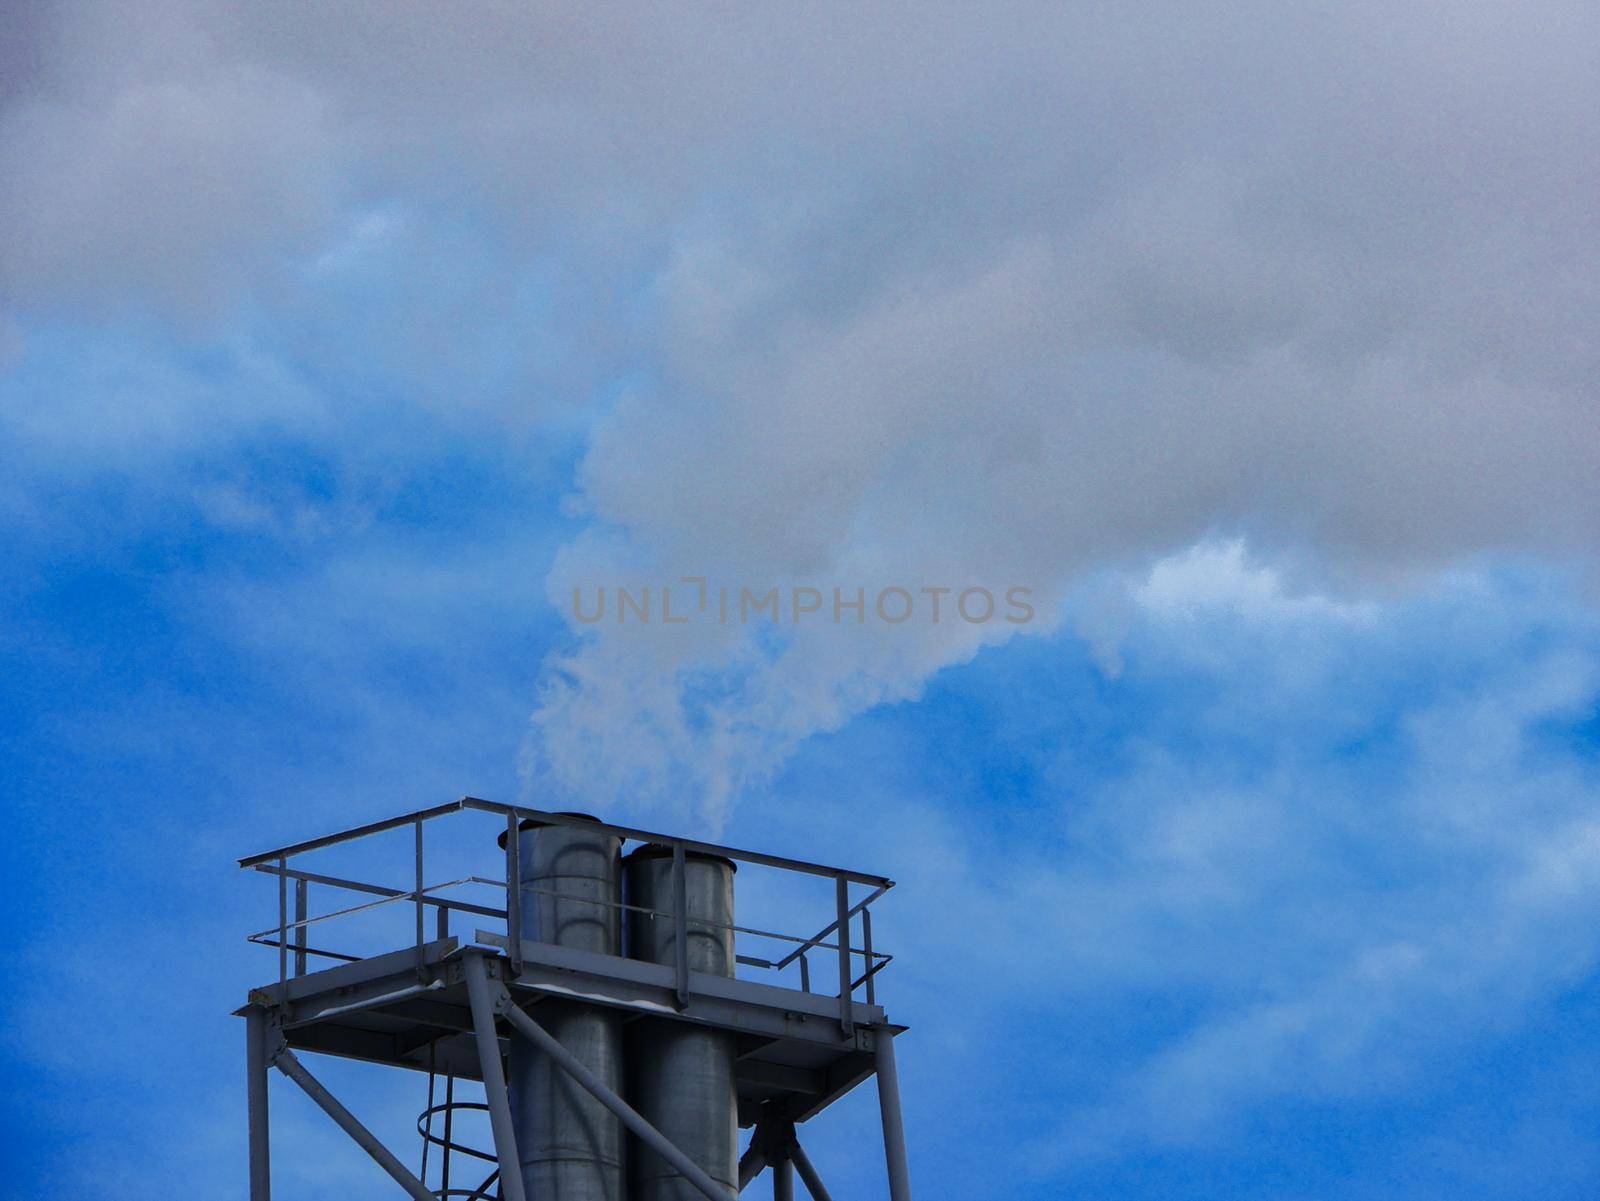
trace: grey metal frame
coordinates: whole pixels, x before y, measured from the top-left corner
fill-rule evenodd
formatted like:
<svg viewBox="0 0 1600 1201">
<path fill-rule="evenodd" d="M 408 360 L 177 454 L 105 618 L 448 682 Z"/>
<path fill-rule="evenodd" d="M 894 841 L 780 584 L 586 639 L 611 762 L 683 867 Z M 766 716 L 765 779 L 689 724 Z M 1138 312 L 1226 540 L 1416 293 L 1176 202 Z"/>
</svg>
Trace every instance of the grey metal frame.
<svg viewBox="0 0 1600 1201">
<path fill-rule="evenodd" d="M 873 946 L 869 906 L 894 885 L 880 876 L 466 797 L 461 800 L 241 859 L 240 866 L 276 876 L 279 908 L 277 925 L 249 938 L 277 950 L 278 982 L 252 991 L 246 1007 L 250 1201 L 270 1201 L 268 1069 L 275 1066 L 302 1089 L 417 1201 L 449 1196 L 429 1190 L 302 1066 L 290 1046 L 431 1071 L 441 1062 L 452 1077 L 483 1080 L 499 1168 L 475 1190 L 485 1196 L 498 1176 L 504 1201 L 526 1201 L 505 1087 L 498 1021 L 539 1048 L 712 1201 L 732 1197 L 528 1015 L 523 1005 L 556 996 L 735 1031 L 740 1039 L 740 1090 L 766 1099 L 739 1120 L 756 1128 L 739 1170 L 739 1189 L 769 1166 L 777 1199 L 791 1198 L 796 1174 L 815 1201 L 831 1201 L 813 1164 L 795 1137 L 793 1128 L 868 1078 L 877 1077 L 890 1201 L 911 1201 L 893 1037 L 900 1033 L 876 1003 L 876 976 L 893 958 Z M 506 821 L 506 880 L 520 880 L 516 831 L 524 820 L 582 828 L 670 846 L 675 866 L 672 905 L 679 950 L 675 964 L 658 964 L 527 940 L 523 935 L 517 888 L 507 888 L 505 909 L 437 896 L 444 889 L 472 883 L 505 889 L 505 881 L 474 876 L 431 886 L 424 881 L 424 824 L 467 809 L 496 814 Z M 775 961 L 740 955 L 740 964 L 777 969 L 799 962 L 801 990 L 691 971 L 681 945 L 687 937 L 683 865 L 688 854 L 703 854 L 834 879 L 834 919 L 809 938 L 738 927 L 732 929 L 793 943 L 793 950 Z M 290 863 L 295 856 L 406 826 L 415 828 L 409 889 L 304 871 Z M 309 926 L 398 901 L 412 908 L 411 945 L 383 955 L 357 956 L 307 945 Z M 463 947 L 448 932 L 451 911 L 506 920 L 506 935 L 477 931 L 478 947 Z M 838 996 L 810 992 L 808 951 L 833 951 L 838 959 Z M 313 885 L 377 898 L 312 917 L 308 897 Z M 340 966 L 308 972 L 310 956 L 335 960 Z M 436 938 L 427 939 L 426 912 L 436 912 Z M 859 916 L 863 945 L 853 947 L 851 925 Z M 867 886 L 870 895 L 852 902 L 851 884 Z M 851 971 L 856 955 L 864 962 L 860 976 Z"/>
<path fill-rule="evenodd" d="M 292 1081 L 416 1201 L 438 1201 L 437 1197 L 299 1062 L 280 1034 L 269 1027 L 265 1009 L 253 1004 L 245 1008 L 247 1036 L 249 1179 L 249 1201 L 270 1201 L 270 1154 L 267 1071 L 273 1066 Z"/>
<path fill-rule="evenodd" d="M 481 955 L 469 953 L 463 958 L 473 1023 L 499 1167 L 502 1194 L 507 1201 L 525 1201 L 521 1169 L 495 1025 L 496 1000 L 491 996 Z"/>
</svg>

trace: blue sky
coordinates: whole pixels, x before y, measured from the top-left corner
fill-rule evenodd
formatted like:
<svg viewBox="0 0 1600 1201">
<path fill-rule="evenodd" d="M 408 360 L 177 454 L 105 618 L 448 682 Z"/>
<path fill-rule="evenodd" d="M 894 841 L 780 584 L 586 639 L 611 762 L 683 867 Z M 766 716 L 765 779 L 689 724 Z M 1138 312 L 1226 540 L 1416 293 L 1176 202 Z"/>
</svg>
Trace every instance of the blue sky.
<svg viewBox="0 0 1600 1201">
<path fill-rule="evenodd" d="M 989 21 L 959 8 L 536 15 L 507 7 L 159 5 L 22 10 L 0 64 L 0 696 L 10 990 L 4 1030 L 7 1177 L 37 1195 L 243 1196 L 242 1034 L 229 1012 L 273 964 L 241 941 L 270 901 L 236 855 L 467 793 L 612 816 L 891 874 L 879 938 L 898 954 L 883 997 L 912 1030 L 901 1052 L 917 1195 L 1119 1198 L 1583 1198 L 1599 1186 L 1600 598 L 1600 401 L 1594 393 L 1596 14 L 1557 0 L 1410 14 L 1362 3 L 1331 11 L 1021 8 Z M 571 590 L 675 584 L 685 575 L 755 588 L 1030 587 L 1033 623 L 579 625 Z M 382 1177 L 283 1089 L 278 1130 L 308 1153 L 279 1176 L 296 1197 L 383 1197 Z M 879 1195 L 870 1094 L 823 1117 L 808 1144 L 839 1197 Z M 422 1098 L 335 1064 L 326 1076 L 386 1133 L 402 1139 Z"/>
</svg>

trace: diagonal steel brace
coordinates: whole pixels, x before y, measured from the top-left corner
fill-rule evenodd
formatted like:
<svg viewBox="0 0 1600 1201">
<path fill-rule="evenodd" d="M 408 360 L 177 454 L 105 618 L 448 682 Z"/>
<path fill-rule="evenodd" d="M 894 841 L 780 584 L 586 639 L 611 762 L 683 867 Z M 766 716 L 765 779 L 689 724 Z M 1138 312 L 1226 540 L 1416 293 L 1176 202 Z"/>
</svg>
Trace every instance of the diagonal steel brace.
<svg viewBox="0 0 1600 1201">
<path fill-rule="evenodd" d="M 579 1084 L 616 1115 L 631 1132 L 665 1159 L 710 1201 L 730 1201 L 738 1194 L 716 1181 L 616 1093 L 573 1053 L 559 1042 L 514 1002 L 504 986 L 499 985 L 494 1003 L 495 1012 L 505 1019 L 514 1030 L 543 1051 Z"/>
<path fill-rule="evenodd" d="M 294 1082 L 381 1167 L 417 1201 L 437 1201 L 436 1195 L 414 1175 L 346 1108 L 308 1071 L 280 1038 L 275 1048 L 269 1054 L 269 1063 Z"/>
</svg>

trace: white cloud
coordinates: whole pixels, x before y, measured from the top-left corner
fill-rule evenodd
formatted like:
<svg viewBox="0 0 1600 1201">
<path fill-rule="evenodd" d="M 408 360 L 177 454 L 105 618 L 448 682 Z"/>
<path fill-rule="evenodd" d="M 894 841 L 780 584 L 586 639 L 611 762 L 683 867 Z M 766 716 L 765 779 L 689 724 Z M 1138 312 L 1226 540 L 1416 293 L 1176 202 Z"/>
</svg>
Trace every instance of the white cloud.
<svg viewBox="0 0 1600 1201">
<path fill-rule="evenodd" d="M 1251 561 L 1244 540 L 1236 538 L 1225 541 L 1205 541 L 1156 562 L 1145 579 L 1133 589 L 1133 600 L 1140 609 L 1164 620 L 1180 620 L 1219 610 L 1236 613 L 1254 621 L 1291 620 L 1301 617 L 1320 617 L 1333 620 L 1355 620 L 1376 615 L 1377 609 L 1370 603 L 1346 602 L 1313 591 L 1298 595 L 1287 593 L 1280 573 L 1271 566 Z"/>
<path fill-rule="evenodd" d="M 1180 610 L 1136 600 L 1124 638 L 1125 676 L 1103 690 L 1081 688 L 1077 652 L 1060 641 L 1005 650 L 994 672 L 968 667 L 957 682 L 965 736 L 980 744 L 991 721 L 1033 780 L 1000 820 L 922 762 L 938 740 L 889 723 L 838 753 L 857 767 L 840 800 L 828 796 L 829 752 L 804 753 L 782 793 L 794 801 L 793 827 L 834 842 L 833 857 L 892 874 L 902 885 L 883 905 L 874 932 L 898 960 L 879 985 L 894 1014 L 915 1028 L 916 1114 L 961 1146 L 985 1136 L 986 1088 L 1015 1137 L 1038 1140 L 1028 1155 L 1035 1180 L 1058 1183 L 1115 1163 L 1196 1150 L 1227 1157 L 1286 1104 L 1324 1113 L 1447 1093 L 1456 1064 L 1516 1038 L 1539 1012 L 1591 978 L 1599 959 L 1591 932 L 1600 913 L 1600 781 L 1583 728 L 1600 704 L 1600 651 L 1594 621 L 1570 597 L 1483 578 L 1437 585 L 1408 600 L 1354 610 L 1306 605 L 1279 585 L 1256 591 L 1245 572 L 1250 604 Z M 1050 681 L 1025 697 L 995 700 L 993 690 L 1021 679 Z M 1005 1013 L 1003 1025 L 973 1024 L 973 1013 Z"/>
</svg>

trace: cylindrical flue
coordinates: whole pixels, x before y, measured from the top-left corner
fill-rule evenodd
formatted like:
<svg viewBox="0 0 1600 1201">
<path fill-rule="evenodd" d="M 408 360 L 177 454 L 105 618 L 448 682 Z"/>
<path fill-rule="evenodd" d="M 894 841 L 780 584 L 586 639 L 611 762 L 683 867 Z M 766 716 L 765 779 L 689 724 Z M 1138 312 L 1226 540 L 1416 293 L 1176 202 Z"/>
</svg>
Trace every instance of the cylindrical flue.
<svg viewBox="0 0 1600 1201">
<path fill-rule="evenodd" d="M 672 1020 L 642 1020 L 630 1027 L 629 1050 L 630 1100 L 637 1110 L 711 1177 L 736 1192 L 738 1147 L 735 1043 L 733 1034 Z M 719 857 L 690 853 L 684 861 L 687 902 L 687 962 L 691 971 L 732 977 L 735 972 L 733 862 Z M 669 915 L 674 912 L 673 860 L 670 848 L 650 844 L 630 854 L 623 864 L 628 905 Z M 700 1201 L 701 1193 L 651 1149 L 634 1141 L 630 1148 L 631 1201 Z M 677 931 L 673 918 L 628 910 L 628 956 L 656 963 L 676 965 Z"/>
<path fill-rule="evenodd" d="M 624 1201 L 624 1131 L 618 1118 L 544 1054 L 522 1038 L 511 1039 L 507 1088 L 527 1201 Z M 620 839 L 595 829 L 524 821 L 519 833 L 520 897 L 523 939 L 611 955 L 621 954 Z M 533 1017 L 616 1092 L 623 1091 L 622 1026 L 618 1010 L 549 998 L 539 1005 Z"/>
</svg>

